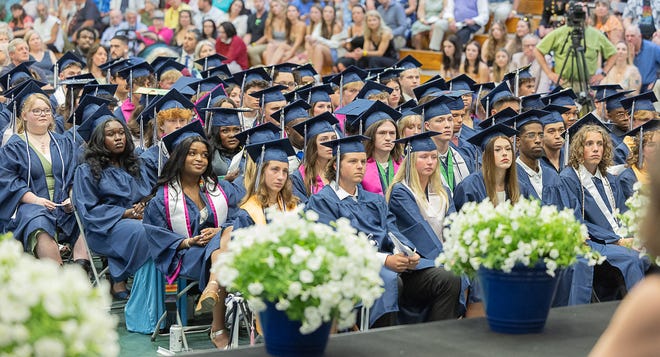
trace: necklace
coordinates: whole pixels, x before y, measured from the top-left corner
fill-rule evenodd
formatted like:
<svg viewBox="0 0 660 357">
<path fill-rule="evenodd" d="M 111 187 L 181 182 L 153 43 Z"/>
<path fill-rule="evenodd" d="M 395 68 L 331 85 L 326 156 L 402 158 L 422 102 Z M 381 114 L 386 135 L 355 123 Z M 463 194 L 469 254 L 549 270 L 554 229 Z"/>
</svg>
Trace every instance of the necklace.
<svg viewBox="0 0 660 357">
<path fill-rule="evenodd" d="M 50 142 L 50 135 L 46 134 L 39 137 L 32 135 L 30 135 L 31 139 L 28 139 L 38 144 L 38 149 L 39 147 L 40 151 L 44 153 L 47 152 L 47 149 Z"/>
</svg>

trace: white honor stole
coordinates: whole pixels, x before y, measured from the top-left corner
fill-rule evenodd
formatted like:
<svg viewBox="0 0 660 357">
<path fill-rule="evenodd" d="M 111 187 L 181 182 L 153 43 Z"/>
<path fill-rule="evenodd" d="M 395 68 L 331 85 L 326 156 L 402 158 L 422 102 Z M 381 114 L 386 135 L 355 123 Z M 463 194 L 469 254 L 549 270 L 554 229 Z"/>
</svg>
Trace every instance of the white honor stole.
<svg viewBox="0 0 660 357">
<path fill-rule="evenodd" d="M 601 175 L 600 171 L 596 169 L 596 174 L 593 175 L 581 164 L 578 169 L 574 169 L 584 189 L 593 197 L 598 208 L 607 220 L 614 232 L 618 234 L 620 228 L 618 223 L 614 216 L 613 212 L 617 211 L 615 203 L 613 191 L 608 179 Z M 593 181 L 591 177 L 598 177 L 603 183 L 604 189 L 609 203 L 612 208 L 612 213 L 608 208 Z M 584 207 L 584 199 L 582 204 Z"/>
<path fill-rule="evenodd" d="M 429 192 L 428 195 L 427 206 L 425 209 L 418 206 L 423 219 L 427 221 L 440 242 L 444 242 L 443 235 L 444 224 L 443 224 L 447 209 L 447 202 L 442 200 L 440 194 Z M 407 184 L 403 183 L 404 187 L 415 197 L 415 195 Z"/>
</svg>

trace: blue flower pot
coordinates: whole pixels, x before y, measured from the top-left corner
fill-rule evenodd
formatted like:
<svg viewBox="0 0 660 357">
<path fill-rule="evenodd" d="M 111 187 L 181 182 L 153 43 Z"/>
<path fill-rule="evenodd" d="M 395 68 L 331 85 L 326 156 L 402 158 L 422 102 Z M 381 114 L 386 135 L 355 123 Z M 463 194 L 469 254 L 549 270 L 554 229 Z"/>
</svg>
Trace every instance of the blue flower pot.
<svg viewBox="0 0 660 357">
<path fill-rule="evenodd" d="M 286 357 L 289 356 L 322 356 L 326 348 L 331 327 L 331 322 L 323 323 L 317 330 L 310 334 L 305 335 L 301 334 L 299 330 L 302 322 L 289 320 L 285 312 L 277 310 L 274 303 L 266 302 L 267 309 L 259 313 L 260 320 L 265 341 L 266 350 L 270 355 Z"/>
<path fill-rule="evenodd" d="M 510 273 L 506 273 L 500 270 L 487 269 L 482 267 L 478 271 L 478 277 L 482 286 L 487 320 L 492 331 L 501 333 L 514 334 L 541 333 L 543 329 L 548 315 L 557 285 L 557 279 L 548 275 L 544 264 L 539 264 L 531 268 L 520 265 L 516 265 Z"/>
</svg>

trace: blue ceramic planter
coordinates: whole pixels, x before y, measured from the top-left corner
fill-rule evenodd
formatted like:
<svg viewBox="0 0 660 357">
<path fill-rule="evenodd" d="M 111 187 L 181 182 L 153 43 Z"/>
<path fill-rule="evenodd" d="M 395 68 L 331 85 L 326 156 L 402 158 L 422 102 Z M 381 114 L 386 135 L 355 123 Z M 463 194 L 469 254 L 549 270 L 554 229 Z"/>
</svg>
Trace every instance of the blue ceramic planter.
<svg viewBox="0 0 660 357">
<path fill-rule="evenodd" d="M 543 330 L 557 285 L 557 279 L 547 275 L 544 263 L 531 268 L 516 264 L 511 273 L 483 268 L 479 268 L 478 275 L 482 287 L 487 320 L 491 329 L 495 332 L 513 334 L 539 333 Z"/>
<path fill-rule="evenodd" d="M 322 324 L 317 330 L 310 334 L 304 335 L 298 332 L 302 322 L 289 320 L 285 312 L 277 310 L 274 304 L 266 302 L 267 308 L 259 314 L 265 341 L 266 349 L 269 354 L 275 356 L 288 357 L 299 356 L 303 357 L 322 356 L 325 350 L 329 336 L 331 326 L 330 322 Z"/>
</svg>

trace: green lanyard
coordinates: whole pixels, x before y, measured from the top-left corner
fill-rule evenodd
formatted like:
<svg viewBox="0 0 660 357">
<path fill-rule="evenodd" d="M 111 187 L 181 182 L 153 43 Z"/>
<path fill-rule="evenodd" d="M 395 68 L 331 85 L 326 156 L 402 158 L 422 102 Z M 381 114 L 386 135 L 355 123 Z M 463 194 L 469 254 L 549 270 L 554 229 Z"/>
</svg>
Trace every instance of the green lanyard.
<svg viewBox="0 0 660 357">
<path fill-rule="evenodd" d="M 454 177 L 453 156 L 450 148 L 447 155 L 447 164 L 445 165 L 444 161 L 440 158 L 439 158 L 441 165 L 441 173 L 448 185 L 451 192 L 453 192 L 454 186 Z"/>
<path fill-rule="evenodd" d="M 389 186 L 390 182 L 393 180 L 394 172 L 394 168 L 393 162 L 391 156 L 388 161 L 387 173 L 385 173 L 385 169 L 382 168 L 380 164 L 376 161 L 377 166 L 379 174 L 381 180 L 381 184 L 383 189 L 383 192 L 385 192 Z"/>
</svg>

